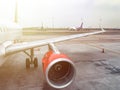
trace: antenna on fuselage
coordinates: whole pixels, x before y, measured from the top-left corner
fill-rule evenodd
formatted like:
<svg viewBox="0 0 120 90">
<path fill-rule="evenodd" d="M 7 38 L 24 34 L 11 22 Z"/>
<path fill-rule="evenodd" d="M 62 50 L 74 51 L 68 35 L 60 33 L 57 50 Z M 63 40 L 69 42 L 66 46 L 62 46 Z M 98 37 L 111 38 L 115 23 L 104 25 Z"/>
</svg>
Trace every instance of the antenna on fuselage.
<svg viewBox="0 0 120 90">
<path fill-rule="evenodd" d="M 15 7 L 15 11 L 14 22 L 17 23 L 18 23 L 18 1 L 16 0 Z"/>
</svg>

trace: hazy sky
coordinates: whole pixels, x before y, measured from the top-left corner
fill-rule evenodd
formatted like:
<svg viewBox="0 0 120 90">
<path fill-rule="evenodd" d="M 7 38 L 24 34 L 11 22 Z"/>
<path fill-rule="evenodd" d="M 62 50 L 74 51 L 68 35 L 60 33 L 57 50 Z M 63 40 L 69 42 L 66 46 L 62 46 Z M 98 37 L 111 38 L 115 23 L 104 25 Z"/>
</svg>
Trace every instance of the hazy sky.
<svg viewBox="0 0 120 90">
<path fill-rule="evenodd" d="M 43 23 L 43 26 L 48 27 L 66 27 L 79 26 L 81 23 L 82 22 L 84 23 L 84 27 L 99 27 L 100 23 L 103 27 L 113 27 L 120 28 L 120 0 L 18 0 L 18 12 L 19 24 L 23 26 L 23 27 L 36 26 L 41 26 Z M 0 20 L 3 19 L 13 21 L 14 19 L 15 4 L 16 0 L 0 0 Z"/>
</svg>

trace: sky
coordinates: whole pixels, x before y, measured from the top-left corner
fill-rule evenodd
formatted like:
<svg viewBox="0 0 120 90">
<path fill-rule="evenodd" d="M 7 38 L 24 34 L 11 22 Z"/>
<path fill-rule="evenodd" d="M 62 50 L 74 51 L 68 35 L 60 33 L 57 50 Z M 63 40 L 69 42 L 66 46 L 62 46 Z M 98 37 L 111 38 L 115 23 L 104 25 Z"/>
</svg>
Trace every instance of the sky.
<svg viewBox="0 0 120 90">
<path fill-rule="evenodd" d="M 120 28 L 120 0 L 17 0 L 18 4 L 18 22 L 21 26 L 26 27 L 41 27 L 42 25 L 45 27 L 71 27 L 76 26 L 74 27 L 80 26 L 80 25 L 83 21 L 84 25 L 82 26 L 87 27 L 98 27 L 100 26 L 110 28 Z M 4 20 L 14 21 L 14 17 L 16 2 L 16 0 L 0 0 L 0 20 Z"/>
</svg>

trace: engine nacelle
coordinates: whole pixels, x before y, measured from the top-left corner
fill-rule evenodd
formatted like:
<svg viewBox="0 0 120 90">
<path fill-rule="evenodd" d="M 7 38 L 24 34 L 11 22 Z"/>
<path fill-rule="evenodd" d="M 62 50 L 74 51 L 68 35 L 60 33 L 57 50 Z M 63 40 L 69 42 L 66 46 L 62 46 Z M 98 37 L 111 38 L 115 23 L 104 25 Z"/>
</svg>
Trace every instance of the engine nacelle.
<svg viewBox="0 0 120 90">
<path fill-rule="evenodd" d="M 44 57 L 42 61 L 43 65 L 43 70 L 47 81 L 49 85 L 55 88 L 62 88 L 66 87 L 71 84 L 74 79 L 76 73 L 74 64 L 66 55 L 62 54 L 55 54 L 52 50 L 48 52 L 47 52 Z"/>
</svg>

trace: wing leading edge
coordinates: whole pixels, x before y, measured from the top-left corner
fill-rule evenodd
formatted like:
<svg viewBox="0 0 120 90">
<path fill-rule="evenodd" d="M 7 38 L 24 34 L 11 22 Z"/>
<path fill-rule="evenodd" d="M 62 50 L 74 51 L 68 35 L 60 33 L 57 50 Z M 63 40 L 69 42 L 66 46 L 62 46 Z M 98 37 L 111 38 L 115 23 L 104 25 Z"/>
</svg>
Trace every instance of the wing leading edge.
<svg viewBox="0 0 120 90">
<path fill-rule="evenodd" d="M 15 44 L 9 46 L 5 48 L 4 55 L 12 54 L 15 53 L 27 50 L 33 48 L 40 47 L 41 46 L 48 45 L 50 43 L 54 43 L 63 41 L 77 38 L 87 36 L 101 33 L 105 32 L 106 31 L 102 28 L 101 27 L 101 31 L 98 31 L 89 33 L 77 34 L 64 36 L 55 38 L 42 40 L 30 42 L 25 43 Z"/>
</svg>

